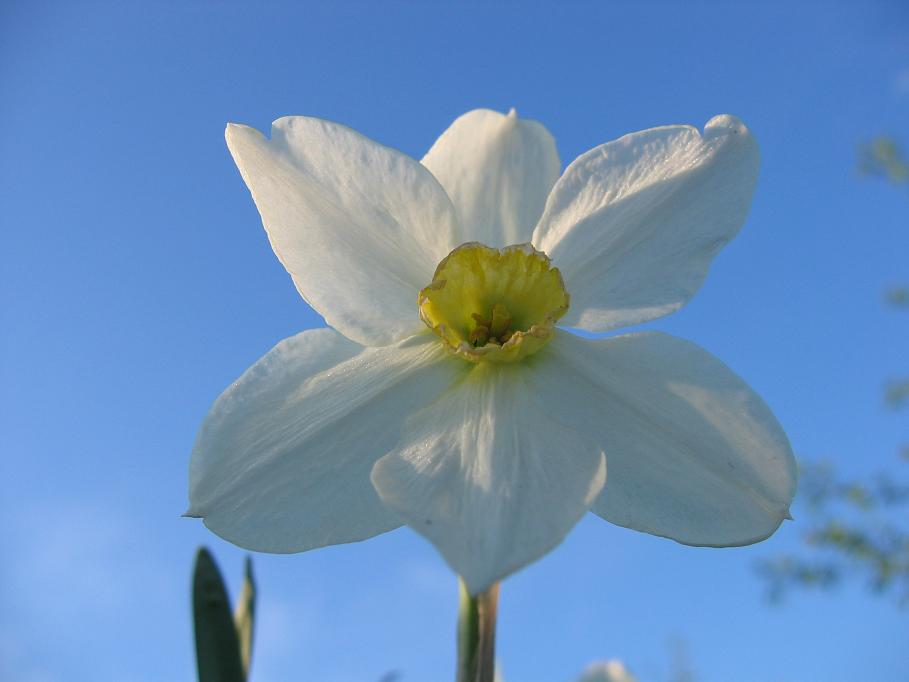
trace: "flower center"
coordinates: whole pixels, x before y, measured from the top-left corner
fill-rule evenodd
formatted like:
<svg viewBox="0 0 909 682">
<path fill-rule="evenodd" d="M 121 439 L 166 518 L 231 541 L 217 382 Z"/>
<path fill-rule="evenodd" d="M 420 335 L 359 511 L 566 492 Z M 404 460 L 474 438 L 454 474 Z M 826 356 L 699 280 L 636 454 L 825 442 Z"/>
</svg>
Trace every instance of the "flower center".
<svg viewBox="0 0 909 682">
<path fill-rule="evenodd" d="M 556 322 L 569 308 L 569 299 L 560 272 L 551 265 L 548 257 L 527 243 L 498 249 L 472 242 L 457 247 L 439 263 L 431 283 L 419 292 L 418 302 L 421 319 L 442 339 L 452 352 L 470 361 L 515 362 L 541 349 L 552 336 Z"/>
</svg>

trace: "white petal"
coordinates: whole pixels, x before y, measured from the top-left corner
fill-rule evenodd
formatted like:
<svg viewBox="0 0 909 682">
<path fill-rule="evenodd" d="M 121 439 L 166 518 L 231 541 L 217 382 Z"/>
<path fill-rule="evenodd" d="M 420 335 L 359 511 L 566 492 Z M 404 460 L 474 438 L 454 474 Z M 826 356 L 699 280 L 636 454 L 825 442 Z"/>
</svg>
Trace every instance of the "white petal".
<svg viewBox="0 0 909 682">
<path fill-rule="evenodd" d="M 573 304 L 561 324 L 597 331 L 640 323 L 671 313 L 681 307 L 698 290 L 716 253 L 738 233 L 746 217 L 758 175 L 759 155 L 756 143 L 743 123 L 731 116 L 717 116 L 706 125 L 703 136 L 692 126 L 670 126 L 631 134 L 587 152 L 571 164 L 554 187 L 533 238 L 534 245 L 550 255 L 562 273 Z"/>
<path fill-rule="evenodd" d="M 441 183 L 456 207 L 460 227 L 459 242 L 477 241 L 495 247 L 529 242 L 534 228 L 542 212 L 548 194 L 559 175 L 560 163 L 554 139 L 544 126 L 535 121 L 518 118 L 514 110 L 508 115 L 482 109 L 469 112 L 456 119 L 431 148 L 422 161 Z"/>
<path fill-rule="evenodd" d="M 796 487 L 796 464 L 784 431 L 763 401 L 735 374 L 712 355 L 692 343 L 664 334 L 652 333 L 627 335 L 601 340 L 586 340 L 563 331 L 539 354 L 543 356 L 529 376 L 551 414 L 594 438 L 606 453 L 610 478 L 591 509 L 613 523 L 693 545 L 734 546 L 758 542 L 773 533 L 787 515 Z"/>
<path fill-rule="evenodd" d="M 425 409 L 407 420 L 399 446 L 376 464 L 371 478 L 384 503 L 398 512 L 410 526 L 433 542 L 454 570 L 463 577 L 471 592 L 476 593 L 543 555 L 559 543 L 588 508 L 605 480 L 605 461 L 599 447 L 549 417 L 526 388 L 523 367 L 480 365 L 462 383 Z"/>
<path fill-rule="evenodd" d="M 368 478 L 374 462 L 396 444 L 404 418 L 421 404 L 434 399 L 462 373 L 465 362 L 447 356 L 435 336 L 428 334 L 386 348 L 362 348 L 330 329 L 310 330 L 283 341 L 261 359 L 217 400 L 202 425 L 192 455 L 190 471 L 190 516 L 202 516 L 211 530 L 233 543 L 252 550 L 282 553 L 302 551 L 321 546 L 364 539 L 397 527 L 401 522 L 381 504 Z"/>
<path fill-rule="evenodd" d="M 406 155 L 376 143 L 343 126 L 310 117 L 286 117 L 273 122 L 270 141 L 251 127 L 229 124 L 226 131 L 227 144 L 259 210 L 274 251 L 292 277 L 300 294 L 338 331 L 363 345 L 386 345 L 418 332 L 421 328 L 415 300 L 420 289 L 430 283 L 436 265 L 456 245 L 454 209 L 441 186 L 423 166 Z"/>
</svg>

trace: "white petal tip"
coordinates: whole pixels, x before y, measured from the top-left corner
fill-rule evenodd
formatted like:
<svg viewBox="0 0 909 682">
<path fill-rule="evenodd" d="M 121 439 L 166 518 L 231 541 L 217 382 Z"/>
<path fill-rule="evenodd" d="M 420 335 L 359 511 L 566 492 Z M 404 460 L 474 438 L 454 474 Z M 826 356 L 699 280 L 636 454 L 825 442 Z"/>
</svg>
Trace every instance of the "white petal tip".
<svg viewBox="0 0 909 682">
<path fill-rule="evenodd" d="M 507 114 L 508 118 L 515 119 L 519 118 L 517 113 L 516 108 L 512 107 Z"/>
<path fill-rule="evenodd" d="M 229 146 L 233 143 L 237 142 L 245 138 L 248 139 L 258 137 L 264 140 L 264 135 L 259 131 L 247 125 L 228 122 L 225 129 L 225 138 Z"/>
<path fill-rule="evenodd" d="M 705 133 L 714 133 L 712 134 L 724 133 L 738 135 L 745 135 L 749 134 L 749 130 L 742 120 L 733 115 L 727 114 L 722 114 L 716 116 L 709 120 L 705 126 Z"/>
</svg>

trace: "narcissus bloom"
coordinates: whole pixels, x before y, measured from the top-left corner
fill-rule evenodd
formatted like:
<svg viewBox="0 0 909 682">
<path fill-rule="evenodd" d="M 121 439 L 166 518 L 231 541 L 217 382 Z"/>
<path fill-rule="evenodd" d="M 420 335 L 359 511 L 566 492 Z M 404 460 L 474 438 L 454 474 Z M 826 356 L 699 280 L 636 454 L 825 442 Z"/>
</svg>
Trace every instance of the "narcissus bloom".
<svg viewBox="0 0 909 682">
<path fill-rule="evenodd" d="M 605 661 L 607 662 L 595 663 L 589 666 L 584 672 L 577 682 L 637 682 L 637 679 L 629 673 L 622 662 L 618 660 Z"/>
<path fill-rule="evenodd" d="M 278 344 L 220 396 L 203 423 L 193 451 L 190 472 L 190 511 L 223 538 L 250 550 L 286 553 L 368 538 L 406 524 L 430 540 L 475 593 L 553 549 L 588 510 L 614 523 L 693 545 L 727 546 L 751 544 L 769 536 L 787 516 L 797 477 L 787 436 L 763 401 L 723 363 L 692 343 L 660 333 L 640 333 L 590 340 L 568 330 L 605 331 L 658 318 L 679 309 L 698 289 L 716 252 L 738 232 L 745 218 L 758 174 L 759 152 L 746 126 L 731 116 L 716 116 L 703 129 L 671 125 L 633 134 L 585 152 L 562 173 L 554 139 L 541 124 L 481 109 L 458 118 L 420 162 L 335 123 L 302 116 L 276 120 L 269 139 L 246 125 L 228 125 L 227 144 L 262 216 L 271 245 L 303 297 L 331 327 L 305 331 Z"/>
</svg>

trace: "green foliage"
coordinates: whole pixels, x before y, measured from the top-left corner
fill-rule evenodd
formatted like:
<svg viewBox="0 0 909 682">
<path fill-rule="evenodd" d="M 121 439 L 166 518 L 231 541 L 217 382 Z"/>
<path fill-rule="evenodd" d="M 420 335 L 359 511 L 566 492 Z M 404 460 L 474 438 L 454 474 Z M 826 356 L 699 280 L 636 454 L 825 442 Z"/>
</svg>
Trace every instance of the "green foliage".
<svg viewBox="0 0 909 682">
<path fill-rule="evenodd" d="M 909 181 L 909 162 L 897 141 L 888 136 L 879 136 L 859 146 L 859 171 L 864 174 L 882 177 L 894 183 L 900 183 Z"/>
<path fill-rule="evenodd" d="M 905 507 L 909 505 L 909 482 L 882 473 L 872 483 L 840 479 L 829 464 L 805 464 L 800 479 L 800 502 L 807 510 L 807 530 L 804 534 L 805 548 L 803 553 L 778 556 L 759 565 L 759 571 L 767 581 L 771 598 L 778 601 L 788 589 L 795 587 L 830 588 L 836 585 L 847 575 L 863 575 L 869 587 L 877 593 L 894 595 L 899 604 L 909 607 L 909 526 Z M 896 141 L 888 137 L 878 137 L 860 146 L 858 166 L 862 173 L 884 178 L 894 183 L 909 183 L 909 162 Z M 885 403 L 894 409 L 909 405 L 909 377 L 887 381 L 884 393 Z M 909 310 L 909 287 L 899 285 L 886 292 L 885 299 L 894 309 Z M 903 461 L 909 462 L 909 446 L 903 446 L 901 453 Z"/>
<path fill-rule="evenodd" d="M 806 548 L 803 553 L 783 555 L 761 563 L 759 570 L 768 583 L 770 598 L 780 600 L 787 590 L 794 587 L 830 589 L 848 575 L 862 575 L 873 592 L 893 595 L 900 605 L 909 607 L 909 525 L 905 521 L 905 509 L 909 504 L 909 482 L 896 480 L 883 473 L 870 483 L 841 480 L 830 465 L 822 463 L 804 466 L 801 479 L 802 501 L 807 513 L 808 529 L 804 534 Z"/>
<path fill-rule="evenodd" d="M 246 558 L 244 582 L 238 602 L 236 614 L 232 616 L 226 588 L 220 572 L 209 551 L 202 546 L 197 552 L 194 570 L 192 597 L 198 677 L 199 682 L 246 682 L 251 656 L 256 594 L 250 558 Z"/>
<path fill-rule="evenodd" d="M 895 308 L 909 309 L 909 287 L 901 286 L 890 288 L 885 294 L 885 301 L 890 305 Z"/>
<path fill-rule="evenodd" d="M 890 136 L 880 136 L 859 146 L 858 170 L 864 175 L 884 178 L 895 184 L 902 184 L 909 188 L 909 158 L 902 150 L 898 142 Z M 885 301 L 896 310 L 909 310 L 909 286 L 904 284 L 891 287 L 884 294 Z"/>
<path fill-rule="evenodd" d="M 495 584 L 487 590 L 476 595 L 471 595 L 464 581 L 459 578 L 459 612 L 457 632 L 457 667 L 456 678 L 457 682 L 492 682 L 496 679 L 495 668 L 495 633 L 499 584 Z"/>
<path fill-rule="evenodd" d="M 248 677 L 251 662 L 256 598 L 256 587 L 252 571 L 252 561 L 248 555 L 244 562 L 244 580 L 234 615 L 234 622 L 238 637 L 241 660 L 244 676 Z"/>
<path fill-rule="evenodd" d="M 885 400 L 890 406 L 899 407 L 905 404 L 909 398 L 909 379 L 903 378 L 898 380 L 892 380 L 888 382 L 885 388 Z"/>
</svg>

